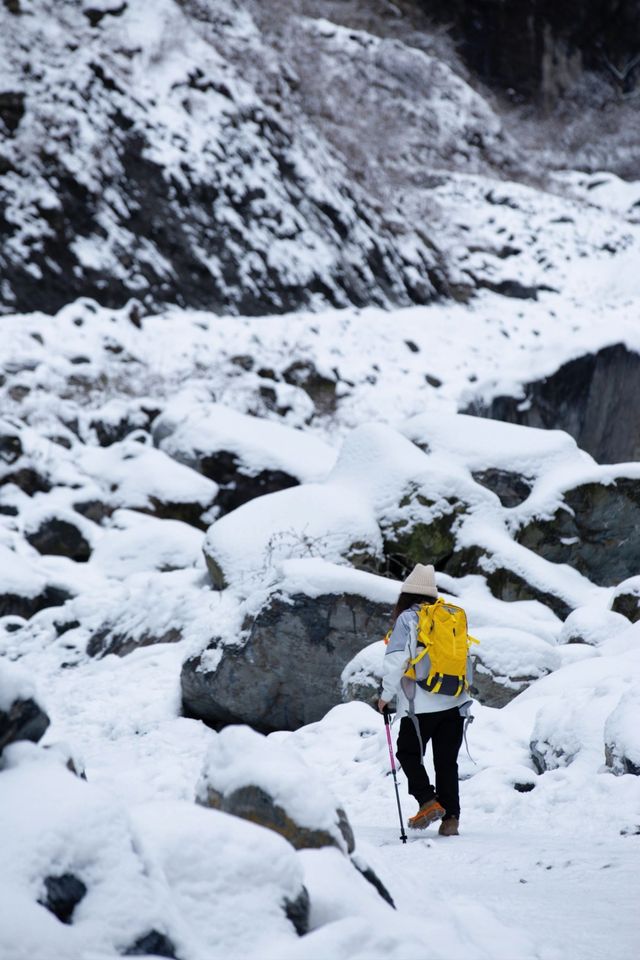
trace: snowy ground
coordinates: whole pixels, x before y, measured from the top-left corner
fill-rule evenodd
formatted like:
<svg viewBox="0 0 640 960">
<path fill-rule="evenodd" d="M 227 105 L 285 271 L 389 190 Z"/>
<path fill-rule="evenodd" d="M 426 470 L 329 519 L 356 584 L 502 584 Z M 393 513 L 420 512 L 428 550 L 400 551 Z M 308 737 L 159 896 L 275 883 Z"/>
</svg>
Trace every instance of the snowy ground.
<svg viewBox="0 0 640 960">
<path fill-rule="evenodd" d="M 261 942 L 262 956 L 372 958 L 473 958 L 602 960 L 614 946 L 617 959 L 634 958 L 640 945 L 636 903 L 638 847 L 640 843 L 640 796 L 635 776 L 613 777 L 595 748 L 581 762 L 536 777 L 528 757 L 528 730 L 537 705 L 534 688 L 503 711 L 480 708 L 469 742 L 477 767 L 463 754 L 461 761 L 463 814 L 459 839 L 438 838 L 434 827 L 401 845 L 381 718 L 361 703 L 337 707 L 324 721 L 290 734 L 273 734 L 275 739 L 298 750 L 344 804 L 354 829 L 357 851 L 377 872 L 397 902 L 399 924 L 412 936 L 404 939 L 395 923 L 385 931 L 385 920 L 338 883 L 331 861 L 317 874 L 318 864 L 307 865 L 307 878 L 317 918 L 329 923 L 295 943 Z M 179 646 L 165 645 L 46 676 L 42 654 L 25 658 L 32 669 L 40 659 L 40 689 L 55 721 L 47 740 L 67 740 L 85 763 L 88 781 L 134 816 L 148 817 L 149 803 L 192 800 L 207 749 L 218 735 L 197 722 L 177 717 L 179 665 L 184 655 Z M 364 919 L 367 925 L 346 938 L 340 918 Z M 0 954 L 10 960 L 22 955 L 0 937 Z M 414 811 L 400 776 L 405 817 Z M 222 956 L 219 942 L 210 944 L 211 953 L 194 952 L 192 956 Z M 536 783 L 535 789 L 524 793 L 514 790 L 513 782 Z M 616 700 L 595 685 L 592 699 Z M 254 956 L 244 944 L 234 956 Z M 31 953 L 40 960 L 50 960 L 47 954 Z"/>
</svg>

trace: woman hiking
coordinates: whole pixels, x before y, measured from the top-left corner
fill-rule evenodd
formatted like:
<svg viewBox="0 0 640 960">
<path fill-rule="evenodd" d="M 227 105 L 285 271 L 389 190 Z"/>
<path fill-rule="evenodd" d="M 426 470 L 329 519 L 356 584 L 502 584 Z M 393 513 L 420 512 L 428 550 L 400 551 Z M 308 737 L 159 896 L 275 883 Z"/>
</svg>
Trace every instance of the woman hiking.
<svg viewBox="0 0 640 960">
<path fill-rule="evenodd" d="M 474 639 L 467 637 L 465 611 L 438 598 L 434 566 L 418 564 L 403 583 L 393 616 L 393 628 L 388 637 L 383 669 L 383 685 L 377 708 L 382 712 L 394 698 L 401 718 L 396 757 L 407 777 L 409 792 L 419 803 L 419 811 L 408 820 L 408 827 L 422 829 L 440 819 L 439 835 L 458 836 L 460 811 L 457 757 L 462 742 L 465 718 L 469 716 L 471 698 L 468 691 L 473 675 L 467 649 Z M 429 740 L 432 745 L 435 774 L 435 788 L 431 783 L 423 763 L 424 751 Z"/>
</svg>

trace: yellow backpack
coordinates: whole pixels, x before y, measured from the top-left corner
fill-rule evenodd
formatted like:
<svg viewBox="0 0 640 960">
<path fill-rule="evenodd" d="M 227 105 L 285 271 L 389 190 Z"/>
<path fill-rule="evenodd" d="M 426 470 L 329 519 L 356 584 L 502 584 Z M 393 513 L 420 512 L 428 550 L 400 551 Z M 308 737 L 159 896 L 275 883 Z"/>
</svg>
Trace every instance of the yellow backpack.
<svg viewBox="0 0 640 960">
<path fill-rule="evenodd" d="M 463 609 L 438 598 L 435 602 L 422 604 L 418 612 L 417 645 L 416 656 L 410 660 L 404 676 L 428 692 L 456 697 L 469 688 L 466 673 L 468 652 L 471 646 L 480 642 L 468 634 L 466 613 Z"/>
</svg>

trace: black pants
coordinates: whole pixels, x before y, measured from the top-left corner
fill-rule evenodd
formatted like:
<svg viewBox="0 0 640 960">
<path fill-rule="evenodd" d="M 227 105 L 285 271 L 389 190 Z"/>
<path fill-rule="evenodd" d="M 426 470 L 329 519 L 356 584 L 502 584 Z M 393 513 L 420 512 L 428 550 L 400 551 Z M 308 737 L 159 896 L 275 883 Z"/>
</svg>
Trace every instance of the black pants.
<svg viewBox="0 0 640 960">
<path fill-rule="evenodd" d="M 456 707 L 444 711 L 416 714 L 424 751 L 429 740 L 432 744 L 436 783 L 434 788 L 423 765 L 419 742 L 414 724 L 410 717 L 402 717 L 397 743 L 397 759 L 407 777 L 409 792 L 421 805 L 436 797 L 445 809 L 447 816 L 460 817 L 457 759 L 463 736 L 463 720 Z"/>
</svg>

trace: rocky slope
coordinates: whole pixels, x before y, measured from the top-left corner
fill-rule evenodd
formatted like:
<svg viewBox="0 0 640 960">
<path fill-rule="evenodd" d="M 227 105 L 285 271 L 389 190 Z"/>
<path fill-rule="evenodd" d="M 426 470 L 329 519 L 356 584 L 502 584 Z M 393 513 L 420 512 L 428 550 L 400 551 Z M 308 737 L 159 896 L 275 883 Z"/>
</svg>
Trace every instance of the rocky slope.
<svg viewBox="0 0 640 960">
<path fill-rule="evenodd" d="M 542 183 L 558 162 L 526 154 L 521 126 L 504 119 L 499 106 L 460 62 L 452 45 L 415 4 L 303 1 L 204 5 L 195 0 L 127 3 L 81 0 L 53 6 L 40 0 L 1 4 L 0 109 L 0 310 L 58 309 L 78 295 L 89 295 L 108 306 L 121 306 L 133 296 L 150 308 L 169 303 L 202 307 L 221 313 L 260 314 L 330 306 L 422 304 L 438 296 L 468 297 L 483 281 L 465 270 L 469 238 L 454 225 L 446 196 L 433 192 L 453 171 Z M 519 283 L 497 287 L 510 296 L 531 283 Z"/>
</svg>

